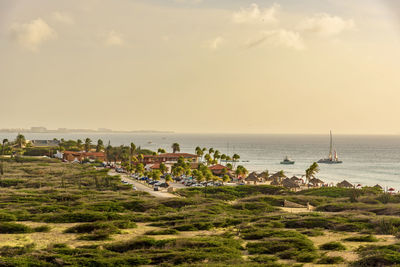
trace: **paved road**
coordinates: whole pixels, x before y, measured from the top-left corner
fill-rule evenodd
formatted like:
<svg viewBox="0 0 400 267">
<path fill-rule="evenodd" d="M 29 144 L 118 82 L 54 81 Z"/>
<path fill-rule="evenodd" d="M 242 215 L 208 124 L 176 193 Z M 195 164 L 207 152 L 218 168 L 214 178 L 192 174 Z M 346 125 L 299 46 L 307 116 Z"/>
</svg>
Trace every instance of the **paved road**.
<svg viewBox="0 0 400 267">
<path fill-rule="evenodd" d="M 136 186 L 137 190 L 147 192 L 151 195 L 156 197 L 159 198 L 172 198 L 177 197 L 176 195 L 169 193 L 165 191 L 154 191 L 153 188 L 150 187 L 135 180 L 131 178 L 127 175 L 122 173 L 117 173 L 113 170 L 110 170 L 109 173 L 111 175 L 119 175 L 121 176 L 121 180 L 124 181 L 128 182 Z"/>
</svg>

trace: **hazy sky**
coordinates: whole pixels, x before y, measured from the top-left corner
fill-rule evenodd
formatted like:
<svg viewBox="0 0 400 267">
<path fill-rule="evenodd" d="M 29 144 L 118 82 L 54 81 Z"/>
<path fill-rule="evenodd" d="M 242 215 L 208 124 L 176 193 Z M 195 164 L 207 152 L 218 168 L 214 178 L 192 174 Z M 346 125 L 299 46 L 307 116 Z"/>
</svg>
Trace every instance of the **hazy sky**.
<svg viewBox="0 0 400 267">
<path fill-rule="evenodd" d="M 284 0 L 278 1 L 212 0 L 0 0 L 0 128 L 43 126 L 50 128 L 95 128 L 102 127 L 123 130 L 153 129 L 187 132 L 278 133 L 327 133 L 331 129 L 337 133 L 390 134 L 400 132 L 400 41 L 399 4 L 394 0 Z"/>
</svg>

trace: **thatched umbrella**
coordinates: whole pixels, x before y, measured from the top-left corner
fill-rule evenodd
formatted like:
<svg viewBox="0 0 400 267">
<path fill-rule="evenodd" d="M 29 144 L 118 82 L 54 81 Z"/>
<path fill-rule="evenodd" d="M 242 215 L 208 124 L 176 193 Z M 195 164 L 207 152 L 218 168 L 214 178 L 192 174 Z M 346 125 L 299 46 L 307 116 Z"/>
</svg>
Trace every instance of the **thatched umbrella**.
<svg viewBox="0 0 400 267">
<path fill-rule="evenodd" d="M 253 172 L 249 174 L 247 178 L 245 178 L 245 181 L 248 182 L 253 182 L 255 183 L 260 182 L 260 178 L 258 176 L 256 172 Z"/>
<path fill-rule="evenodd" d="M 310 180 L 309 183 L 315 186 L 321 185 L 325 183 L 321 180 L 316 178 L 314 178 Z"/>
<path fill-rule="evenodd" d="M 300 186 L 294 181 L 288 178 L 284 179 L 282 182 L 282 186 L 289 189 L 293 189 L 300 188 Z"/>
<path fill-rule="evenodd" d="M 345 180 L 337 184 L 337 187 L 342 188 L 354 188 L 354 186 L 350 183 L 347 181 Z"/>
</svg>

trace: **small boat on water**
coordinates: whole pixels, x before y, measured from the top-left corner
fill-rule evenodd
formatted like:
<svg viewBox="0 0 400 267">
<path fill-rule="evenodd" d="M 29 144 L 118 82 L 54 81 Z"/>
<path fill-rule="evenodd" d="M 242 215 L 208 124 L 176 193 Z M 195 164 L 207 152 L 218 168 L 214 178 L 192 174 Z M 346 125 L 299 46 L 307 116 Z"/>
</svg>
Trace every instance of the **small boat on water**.
<svg viewBox="0 0 400 267">
<path fill-rule="evenodd" d="M 295 161 L 290 160 L 287 156 L 286 156 L 283 161 L 280 162 L 280 164 L 288 165 L 292 165 L 295 164 Z"/>
<path fill-rule="evenodd" d="M 330 148 L 328 158 L 322 159 L 319 160 L 318 163 L 329 164 L 339 164 L 343 163 L 342 161 L 338 159 L 338 156 L 336 150 L 333 149 L 333 142 L 332 135 L 332 131 L 330 131 Z"/>
</svg>

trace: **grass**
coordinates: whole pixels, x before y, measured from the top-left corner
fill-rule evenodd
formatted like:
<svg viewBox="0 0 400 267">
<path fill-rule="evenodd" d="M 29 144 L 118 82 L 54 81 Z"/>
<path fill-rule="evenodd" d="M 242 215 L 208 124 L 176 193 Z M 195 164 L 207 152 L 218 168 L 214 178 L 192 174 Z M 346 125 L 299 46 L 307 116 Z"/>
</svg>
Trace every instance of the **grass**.
<svg viewBox="0 0 400 267">
<path fill-rule="evenodd" d="M 348 254 L 358 253 L 360 257 L 354 264 L 358 266 L 372 266 L 383 263 L 397 264 L 399 245 L 393 243 L 394 237 L 384 241 L 385 237 L 373 241 L 374 235 L 383 234 L 397 235 L 400 228 L 398 198 L 379 194 L 369 189 L 358 192 L 357 202 L 348 203 L 354 192 L 335 188 L 313 189 L 294 193 L 275 186 L 232 186 L 180 189 L 177 193 L 182 197 L 169 199 L 157 199 L 145 193 L 132 190 L 120 182 L 119 178 L 109 176 L 103 171 L 95 170 L 92 165 L 67 164 L 47 159 L 42 161 L 35 158 L 22 158 L 17 162 L 6 160 L 5 176 L 0 177 L 0 229 L 0 265 L 17 266 L 52 266 L 56 265 L 87 266 L 136 266 L 140 265 L 167 266 L 285 266 L 308 263 L 315 264 L 341 264 Z M 309 202 L 321 212 L 288 213 L 279 209 L 285 199 L 303 205 Z M 375 246 L 357 247 L 363 243 L 374 242 Z M 347 242 L 345 252 L 341 241 Z M 347 241 L 350 236 L 355 241 Z"/>
<path fill-rule="evenodd" d="M 375 237 L 371 235 L 366 235 L 364 236 L 354 236 L 343 239 L 343 241 L 352 242 L 378 242 L 379 240 Z"/>
</svg>

